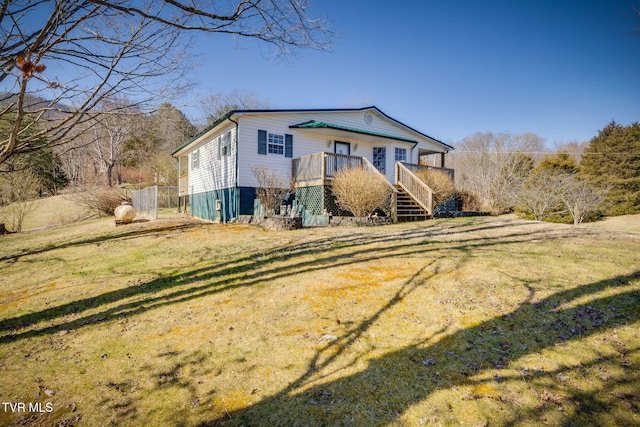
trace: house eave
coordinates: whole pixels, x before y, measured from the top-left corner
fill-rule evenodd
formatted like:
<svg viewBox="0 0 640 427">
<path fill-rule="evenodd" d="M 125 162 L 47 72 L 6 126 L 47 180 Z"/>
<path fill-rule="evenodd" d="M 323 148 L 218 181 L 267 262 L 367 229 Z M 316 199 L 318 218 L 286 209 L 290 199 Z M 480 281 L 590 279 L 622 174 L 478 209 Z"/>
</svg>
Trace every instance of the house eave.
<svg viewBox="0 0 640 427">
<path fill-rule="evenodd" d="M 257 109 L 231 110 L 206 127 L 201 131 L 186 141 L 178 147 L 171 153 L 173 157 L 178 157 L 184 153 L 188 147 L 195 143 L 225 121 L 235 116 L 238 118 L 244 115 L 265 114 L 300 113 L 315 113 L 338 112 L 357 112 L 372 111 L 385 119 L 417 135 L 421 138 L 425 138 L 431 142 L 442 147 L 445 153 L 455 149 L 454 147 L 419 131 L 389 116 L 383 112 L 376 106 L 370 106 L 359 108 L 342 108 L 312 109 Z M 400 139 L 394 138 L 417 145 L 418 141 L 407 138 Z M 334 133 L 340 130 L 333 129 Z M 355 132 L 351 131 L 352 135 Z"/>
<path fill-rule="evenodd" d="M 175 149 L 171 154 L 173 157 L 177 158 L 191 145 L 196 142 L 203 137 L 213 130 L 225 121 L 230 119 L 234 115 L 234 111 L 232 110 L 222 116 L 211 124 L 209 125 Z"/>
</svg>

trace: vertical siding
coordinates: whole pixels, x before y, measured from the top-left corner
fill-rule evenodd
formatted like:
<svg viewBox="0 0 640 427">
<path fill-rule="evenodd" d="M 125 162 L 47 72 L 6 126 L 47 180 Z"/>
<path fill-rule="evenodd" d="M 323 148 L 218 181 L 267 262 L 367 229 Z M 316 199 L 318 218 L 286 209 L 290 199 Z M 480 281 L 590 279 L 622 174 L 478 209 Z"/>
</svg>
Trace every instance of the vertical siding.
<svg viewBox="0 0 640 427">
<path fill-rule="evenodd" d="M 191 214 L 196 217 L 212 221 L 216 221 L 225 223 L 238 216 L 235 200 L 238 198 L 238 188 L 228 188 L 226 189 L 215 190 L 193 194 L 190 201 L 191 209 Z M 220 201 L 220 210 L 216 209 L 217 205 L 217 201 Z"/>
</svg>

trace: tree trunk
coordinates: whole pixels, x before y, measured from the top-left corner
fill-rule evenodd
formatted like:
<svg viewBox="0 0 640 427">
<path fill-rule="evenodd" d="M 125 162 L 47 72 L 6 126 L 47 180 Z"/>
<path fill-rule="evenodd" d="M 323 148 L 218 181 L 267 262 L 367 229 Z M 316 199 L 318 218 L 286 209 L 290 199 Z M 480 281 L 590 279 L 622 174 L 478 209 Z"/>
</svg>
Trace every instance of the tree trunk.
<svg viewBox="0 0 640 427">
<path fill-rule="evenodd" d="M 113 164 L 107 164 L 106 167 L 106 183 L 107 187 L 112 187 L 112 183 L 113 167 L 114 167 Z"/>
</svg>

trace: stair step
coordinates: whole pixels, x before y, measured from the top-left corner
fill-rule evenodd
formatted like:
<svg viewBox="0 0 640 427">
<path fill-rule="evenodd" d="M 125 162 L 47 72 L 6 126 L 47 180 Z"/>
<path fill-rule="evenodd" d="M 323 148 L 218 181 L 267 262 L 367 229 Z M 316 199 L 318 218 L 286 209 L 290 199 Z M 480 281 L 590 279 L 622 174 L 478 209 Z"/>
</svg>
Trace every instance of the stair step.
<svg viewBox="0 0 640 427">
<path fill-rule="evenodd" d="M 398 191 L 396 198 L 396 214 L 398 222 L 421 221 L 429 220 L 431 217 L 424 208 L 415 201 L 403 188 L 396 184 L 395 187 Z"/>
</svg>

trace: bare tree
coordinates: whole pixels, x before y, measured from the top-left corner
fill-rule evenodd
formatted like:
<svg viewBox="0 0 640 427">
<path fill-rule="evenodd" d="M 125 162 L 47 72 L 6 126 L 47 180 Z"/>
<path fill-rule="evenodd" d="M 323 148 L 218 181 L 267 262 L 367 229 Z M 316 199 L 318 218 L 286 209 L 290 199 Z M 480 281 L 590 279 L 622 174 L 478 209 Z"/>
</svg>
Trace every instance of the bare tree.
<svg viewBox="0 0 640 427">
<path fill-rule="evenodd" d="M 120 163 L 123 154 L 125 141 L 133 136 L 134 128 L 141 118 L 140 112 L 128 107 L 129 103 L 124 99 L 103 99 L 100 105 L 104 111 L 97 114 L 93 114 L 94 120 L 91 127 L 92 136 L 91 151 L 95 160 L 100 164 L 105 175 L 105 182 L 107 186 L 113 185 L 113 171 Z"/>
<path fill-rule="evenodd" d="M 565 190 L 561 196 L 562 201 L 573 219 L 574 225 L 579 225 L 603 203 L 606 199 L 606 192 L 594 188 L 585 180 L 579 178 L 575 175 L 567 175 L 564 180 Z"/>
<path fill-rule="evenodd" d="M 202 107 L 206 122 L 212 122 L 230 111 L 240 109 L 269 109 L 269 101 L 261 98 L 256 94 L 250 91 L 234 89 L 232 92 L 226 93 L 219 92 L 205 96 L 201 101 Z"/>
<path fill-rule="evenodd" d="M 127 97 L 135 102 L 137 107 L 145 111 L 153 109 L 157 100 L 166 101 L 172 95 L 183 94 L 189 83 L 188 35 L 199 33 L 215 33 L 260 40 L 273 47 L 275 53 L 287 57 L 299 48 L 327 49 L 331 36 L 324 20 L 310 18 L 306 0 L 232 0 L 224 2 L 201 0 L 148 0 L 141 2 L 130 0 L 55 0 L 49 1 L 3 0 L 0 9 L 0 84 L 4 91 L 0 95 L 0 116 L 15 114 L 9 134 L 0 141 L 0 166 L 12 155 L 38 150 L 44 145 L 59 145 L 78 135 L 70 130 L 92 119 L 88 114 L 96 109 L 103 99 L 116 96 Z"/>
<path fill-rule="evenodd" d="M 260 200 L 260 203 L 265 210 L 266 216 L 274 216 L 287 196 L 292 192 L 293 186 L 291 179 L 284 178 L 267 166 L 253 166 L 252 171 L 259 185 L 256 191 L 257 198 Z"/>
<path fill-rule="evenodd" d="M 8 188 L 0 190 L 0 193 L 8 195 L 9 204 L 0 211 L 0 222 L 5 223 L 10 230 L 14 232 L 18 232 L 22 231 L 24 222 L 29 216 L 35 212 L 36 207 L 35 200 L 38 196 L 38 190 L 41 184 L 39 179 L 30 169 L 24 169 L 5 174 L 0 175 L 0 186 Z"/>
<path fill-rule="evenodd" d="M 474 134 L 464 140 L 460 148 L 460 166 L 457 174 L 462 177 L 460 186 L 473 192 L 479 197 L 487 209 L 496 212 L 502 212 L 514 206 L 511 196 L 515 189 L 523 185 L 529 172 L 533 167 L 533 154 L 543 149 L 543 139 L 534 134 L 530 133 L 515 135 L 509 133 L 497 134 L 488 132 Z"/>
<path fill-rule="evenodd" d="M 564 194 L 566 191 L 566 174 L 549 169 L 544 169 L 531 174 L 526 182 L 519 188 L 514 189 L 513 193 L 513 197 L 517 205 L 521 210 L 530 214 L 538 221 L 542 221 L 552 215 L 566 213 L 564 204 L 562 202 Z"/>
</svg>

